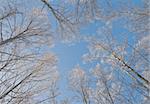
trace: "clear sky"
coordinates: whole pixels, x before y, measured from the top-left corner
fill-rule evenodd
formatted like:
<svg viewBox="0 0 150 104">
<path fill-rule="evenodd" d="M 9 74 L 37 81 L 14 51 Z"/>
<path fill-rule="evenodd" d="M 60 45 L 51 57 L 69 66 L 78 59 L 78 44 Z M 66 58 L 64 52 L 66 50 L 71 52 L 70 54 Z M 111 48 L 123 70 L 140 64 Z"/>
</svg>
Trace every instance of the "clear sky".
<svg viewBox="0 0 150 104">
<path fill-rule="evenodd" d="M 6 16 L 6 26 L 5 23 L 5 18 L 3 24 L 3 19 L 0 20 L 1 24 L 1 43 L 6 42 L 6 49 L 4 46 L 4 51 L 9 52 L 9 48 L 11 45 L 7 47 L 7 41 L 11 43 L 11 41 L 14 46 L 14 50 L 10 48 L 16 55 L 12 55 L 12 57 L 17 57 L 22 54 L 19 50 L 26 49 L 22 52 L 28 54 L 28 49 L 32 53 L 39 53 L 36 58 L 40 58 L 45 55 L 44 59 L 49 59 L 48 64 L 44 65 L 35 60 L 34 59 L 33 65 L 38 63 L 41 68 L 45 69 L 47 73 L 36 71 L 44 78 L 48 75 L 49 83 L 39 83 L 41 88 L 47 87 L 43 85 L 46 84 L 51 85 L 57 74 L 55 67 L 59 71 L 58 90 L 60 93 L 56 99 L 62 104 L 61 101 L 67 99 L 71 100 L 79 88 L 80 95 L 83 96 L 83 89 L 90 92 L 91 96 L 88 99 L 97 101 L 97 99 L 107 100 L 106 103 L 115 101 L 115 104 L 119 104 L 120 98 L 125 103 L 127 99 L 131 100 L 129 94 L 133 96 L 133 104 L 140 104 L 140 100 L 145 97 L 143 95 L 149 94 L 147 86 L 149 81 L 145 82 L 145 74 L 142 73 L 146 70 L 148 70 L 146 65 L 150 60 L 144 57 L 147 56 L 147 44 L 144 40 L 144 45 L 141 45 L 143 37 L 147 35 L 147 28 L 145 24 L 147 21 L 147 11 L 142 12 L 144 6 L 141 0 L 96 0 L 97 5 L 96 6 L 92 0 L 79 0 L 80 2 L 78 6 L 72 3 L 74 0 L 46 0 L 45 3 L 40 0 L 0 0 L 0 10 L 4 8 L 4 13 L 0 13 L 2 16 L 13 10 L 13 13 L 16 6 L 23 15 L 12 13 L 8 14 L 8 21 Z M 35 97 L 31 97 L 31 99 L 42 100 L 50 96 L 51 91 L 40 91 L 38 86 L 38 91 L 42 93 Z M 22 76 L 19 72 L 27 72 L 28 76 L 28 66 L 21 61 L 21 68 L 19 67 L 15 74 Z M 75 85 L 75 90 L 69 88 L 69 84 L 68 77 L 77 78 Z M 84 72 L 88 75 L 87 79 L 83 86 L 77 82 L 79 80 L 78 75 L 81 79 Z M 78 66 L 83 70 L 76 73 L 69 77 L 70 71 Z M 58 59 L 57 66 L 52 62 L 55 57 L 48 56 L 46 53 L 54 53 Z M 7 93 L 1 94 L 7 97 L 10 93 L 18 94 L 14 91 L 15 87 L 11 87 L 14 88 Z M 91 58 L 89 62 L 85 62 L 84 56 L 89 56 Z M 20 33 L 28 24 L 27 31 L 29 28 L 29 32 L 24 31 Z M 31 77 L 35 69 L 39 70 L 39 68 L 32 67 Z M 137 33 L 138 29 L 141 29 L 140 32 L 144 30 L 145 33 Z M 83 102 L 76 102 L 70 104 L 83 104 Z M 48 2 L 54 9 L 50 8 L 46 2 Z M 69 39 L 65 41 L 64 36 L 65 38 L 70 35 Z M 17 67 L 19 62 L 11 66 Z M 20 84 L 25 83 L 27 79 L 23 80 Z M 14 86 L 20 80 L 15 80 Z M 87 1 L 85 5 L 81 4 L 85 1 Z M 13 40 L 17 40 L 15 46 Z M 2 53 L 9 55 L 9 53 L 1 52 Z M 7 35 L 3 37 L 3 32 Z M 30 44 L 30 41 L 36 45 Z M 61 17 L 60 21 L 57 17 Z M 34 35 L 38 37 L 34 39 Z M 68 17 L 71 21 L 68 22 Z M 36 19 L 33 21 L 29 19 Z M 29 34 L 29 38 L 26 38 Z M 44 37 L 44 43 L 42 40 Z M 2 61 L 2 67 L 3 65 L 3 59 Z M 86 84 L 92 84 L 87 86 Z M 17 45 L 20 46 L 16 48 Z M 141 78 L 140 75 L 144 77 Z M 43 81 L 48 81 L 44 79 Z M 99 94 L 102 93 L 102 96 Z M 135 8 L 140 7 L 142 8 Z M 41 81 L 34 81 L 41 82 Z"/>
<path fill-rule="evenodd" d="M 59 59 L 58 64 L 58 69 L 59 69 L 61 73 L 60 74 L 61 77 L 59 85 L 60 85 L 60 89 L 61 93 L 66 95 L 66 97 L 70 95 L 71 93 L 71 92 L 69 93 L 67 84 L 67 76 L 69 71 L 77 65 L 80 65 L 83 69 L 88 70 L 93 67 L 95 66 L 96 62 L 93 64 L 87 64 L 83 63 L 82 57 L 83 55 L 84 54 L 88 52 L 87 42 L 81 40 L 79 41 L 74 43 L 70 45 L 63 43 L 60 42 L 56 42 L 55 47 L 54 46 L 51 50 L 57 55 Z M 127 21 L 124 19 L 120 20 L 118 20 L 113 23 L 112 26 L 113 30 L 113 34 L 117 40 L 121 42 L 126 38 L 130 39 L 128 41 L 132 44 L 133 41 L 134 43 L 134 37 L 133 33 L 131 33 L 122 26 L 122 23 Z M 88 36 L 95 35 L 96 37 L 98 29 L 103 26 L 103 23 L 100 21 L 96 20 L 94 21 L 93 21 L 87 25 L 81 28 L 80 33 L 83 35 L 90 35 Z M 112 4 L 114 9 L 116 9 L 120 6 L 117 2 L 121 1 L 119 0 L 112 0 Z M 136 6 L 142 6 L 141 1 L 139 0 L 132 0 L 132 3 Z M 124 0 L 124 4 L 125 3 L 129 0 Z M 104 3 L 104 8 L 108 8 L 107 7 Z M 63 95 L 62 99 L 64 97 Z M 101 0 L 104 1 L 106 0 Z M 61 97 L 60 98 L 61 100 Z"/>
<path fill-rule="evenodd" d="M 82 67 L 84 70 L 88 72 L 91 68 L 95 67 L 95 66 L 97 62 L 89 63 L 88 64 L 83 62 L 82 57 L 85 54 L 89 51 L 88 48 L 89 43 L 81 38 L 81 39 L 73 43 L 65 43 L 60 41 L 62 40 L 56 39 L 53 48 L 43 47 L 42 51 L 51 51 L 55 53 L 58 58 L 58 69 L 60 73 L 60 79 L 58 84 L 60 89 L 59 91 L 63 94 L 58 97 L 61 101 L 63 98 L 67 98 L 71 93 L 68 88 L 68 84 L 67 78 L 68 74 L 74 67 L 78 65 Z M 99 33 L 98 34 L 99 29 L 100 29 L 106 25 L 109 25 L 111 29 L 112 27 L 112 32 L 113 36 L 117 39 L 118 43 L 122 43 L 127 37 L 130 44 L 132 44 L 134 43 L 135 35 L 123 27 L 123 25 L 126 21 L 126 18 L 122 18 L 122 19 L 114 21 L 112 22 L 114 23 L 109 24 L 109 21 L 101 22 L 103 21 L 98 20 L 94 20 L 80 28 L 80 32 L 79 32 L 81 36 L 91 36 L 98 37 Z M 118 10 L 120 5 L 119 4 L 120 1 L 127 3 L 128 1 L 132 1 L 132 4 L 129 4 L 129 7 L 134 6 L 142 6 L 142 4 L 141 0 L 110 0 L 112 4 L 112 8 L 115 10 Z M 30 9 L 33 5 L 38 7 L 38 6 L 42 7 L 40 2 L 37 0 L 37 2 L 30 2 L 30 0 L 23 0 L 27 6 L 28 7 L 30 7 L 26 9 Z M 49 18 L 51 22 L 52 27 L 51 28 L 54 32 L 56 29 L 57 25 L 56 21 L 52 15 L 51 13 L 48 13 Z M 98 0 L 101 2 L 99 2 L 106 11 L 108 7 L 106 0 Z M 52 4 L 53 3 L 57 3 L 65 0 L 50 0 Z M 57 35 L 53 37 L 57 38 Z"/>
</svg>

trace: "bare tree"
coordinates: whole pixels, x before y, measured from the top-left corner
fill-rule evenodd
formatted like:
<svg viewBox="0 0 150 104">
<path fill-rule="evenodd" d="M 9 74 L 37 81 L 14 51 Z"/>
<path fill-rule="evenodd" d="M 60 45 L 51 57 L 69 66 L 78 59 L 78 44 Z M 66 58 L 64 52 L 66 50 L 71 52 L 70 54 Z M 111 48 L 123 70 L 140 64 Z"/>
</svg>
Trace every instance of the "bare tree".
<svg viewBox="0 0 150 104">
<path fill-rule="evenodd" d="M 52 46 L 52 36 L 49 31 L 50 25 L 49 25 L 47 16 L 40 10 L 42 9 L 34 8 L 28 13 L 22 8 L 18 5 L 14 3 L 2 1 L 0 2 L 4 4 L 4 7 L 1 7 L 0 18 L 0 35 L 1 39 L 0 40 L 0 103 L 5 104 L 26 104 L 27 101 L 29 103 L 27 104 L 39 102 L 41 101 L 35 99 L 39 97 L 52 85 L 51 81 L 56 81 L 58 73 L 55 67 L 56 63 L 57 60 L 55 55 L 51 53 L 47 53 L 47 54 L 39 50 L 44 45 Z"/>
<path fill-rule="evenodd" d="M 94 94 L 95 102 L 103 104 L 112 104 L 119 103 L 126 104 L 149 103 L 150 99 L 150 90 L 149 67 L 149 62 L 150 64 L 149 55 L 149 41 L 148 43 L 149 35 L 149 28 L 148 24 L 149 12 L 149 1 L 143 0 L 143 7 L 137 7 L 131 4 L 133 3 L 128 0 L 126 5 L 124 5 L 124 1 L 117 2 L 120 5 L 118 10 L 114 10 L 113 6 L 111 1 L 106 1 L 107 7 L 104 9 L 102 4 L 101 7 L 95 6 L 97 10 L 101 10 L 98 16 L 92 15 L 92 21 L 97 21 L 104 22 L 104 25 L 99 28 L 95 36 L 91 36 L 83 37 L 89 44 L 89 52 L 82 56 L 85 61 L 92 64 L 96 61 L 100 64 L 101 68 L 100 69 L 100 73 L 97 77 L 97 82 L 99 82 L 102 87 L 98 86 L 97 87 Z M 113 24 L 116 21 L 120 21 L 123 29 L 127 29 L 128 32 L 124 33 L 119 33 L 117 38 L 113 31 Z M 84 5 L 88 5 L 89 0 L 74 0 L 73 2 L 75 5 L 77 1 L 79 8 Z M 113 77 L 108 80 L 104 77 L 110 74 L 111 71 Z M 86 22 L 88 24 L 91 20 L 89 17 Z M 122 40 L 118 40 L 119 37 L 122 37 Z M 98 0 L 93 1 L 98 4 Z M 107 70 L 109 73 L 103 73 Z M 85 11 L 81 13 L 85 13 L 89 11 Z M 97 92 L 99 92 L 96 97 L 95 96 Z M 88 77 L 93 78 L 92 75 Z M 130 96 L 126 96 L 127 93 Z M 82 6 L 79 6 L 79 2 L 80 4 Z M 112 88 L 115 86 L 117 88 Z M 141 98 L 139 102 L 139 97 Z M 130 32 L 134 34 L 130 34 Z M 134 37 L 134 39 L 130 38 Z M 115 89 L 118 88 L 118 92 L 117 89 Z"/>
<path fill-rule="evenodd" d="M 71 90 L 77 94 L 72 98 L 76 98 L 78 100 L 76 101 L 83 102 L 83 104 L 90 104 L 89 91 L 89 84 L 88 86 L 89 82 L 88 79 L 84 70 L 83 70 L 78 66 L 77 66 L 70 72 L 69 79 L 69 85 Z"/>
<path fill-rule="evenodd" d="M 119 104 L 117 103 L 126 104 L 150 104 L 150 72 L 149 67 L 150 61 L 149 57 L 150 47 L 149 41 L 150 37 L 149 32 L 149 7 L 150 3 L 146 0 L 141 0 L 142 4 L 139 6 L 134 5 L 133 1 L 127 0 L 126 1 L 118 0 L 116 9 L 114 6 L 114 2 L 109 0 L 68 0 L 57 2 L 56 4 L 49 0 L 30 1 L 34 4 L 32 5 L 28 4 L 26 7 L 22 0 L 19 5 L 19 0 L 8 0 L 6 1 L 0 1 L 0 79 L 0 103 L 5 104 L 33 104 L 44 103 L 58 104 L 59 102 L 57 96 L 60 95 L 58 90 L 59 88 L 57 84 L 59 77 L 59 73 L 56 66 L 57 58 L 54 53 L 42 51 L 43 48 L 52 46 L 54 40 L 74 42 L 78 40 L 87 42 L 89 51 L 82 56 L 84 62 L 93 65 L 93 63 L 98 62 L 94 69 L 92 66 L 92 71 L 86 71 L 77 66 L 71 71 L 68 77 L 69 88 L 73 91 L 73 96 L 60 103 L 69 104 L 72 102 L 78 102 L 85 104 Z M 98 21 L 103 25 L 99 27 L 95 35 L 87 35 L 80 34 L 82 27 Z M 126 32 L 114 33 L 114 24 L 118 24 Z M 53 23 L 50 22 L 55 22 L 57 26 L 52 30 Z M 40 6 L 33 5 L 38 2 Z"/>
</svg>

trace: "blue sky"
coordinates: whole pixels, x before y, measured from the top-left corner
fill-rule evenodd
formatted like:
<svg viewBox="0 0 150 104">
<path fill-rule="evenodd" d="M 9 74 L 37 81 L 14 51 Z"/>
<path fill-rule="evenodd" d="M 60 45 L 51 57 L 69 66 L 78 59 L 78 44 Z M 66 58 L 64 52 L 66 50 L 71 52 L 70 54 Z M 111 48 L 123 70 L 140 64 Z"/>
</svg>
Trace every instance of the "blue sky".
<svg viewBox="0 0 150 104">
<path fill-rule="evenodd" d="M 53 40 L 54 44 L 52 46 L 48 44 L 41 44 L 32 48 L 31 45 L 31 53 L 38 53 L 40 59 L 40 55 L 45 55 L 45 53 L 54 53 L 58 59 L 57 66 L 59 73 L 58 87 L 60 94 L 57 99 L 59 102 L 67 98 L 71 101 L 75 93 L 69 88 L 69 84 L 68 79 L 70 71 L 76 67 L 76 66 L 80 66 L 87 74 L 90 81 L 90 85 L 88 87 L 92 88 L 93 93 L 96 94 L 97 89 L 102 89 L 102 93 L 105 93 L 105 91 L 103 92 L 103 88 L 109 86 L 112 91 L 112 84 L 116 85 L 115 87 L 120 85 L 124 89 L 116 96 L 130 97 L 128 93 L 132 93 L 136 103 L 140 103 L 142 96 L 135 87 L 137 83 L 137 87 L 141 87 L 138 82 L 144 82 L 139 76 L 132 71 L 132 68 L 139 72 L 139 74 L 143 74 L 143 70 L 147 68 L 147 63 L 141 63 L 141 59 L 145 59 L 149 63 L 149 59 L 144 57 L 147 55 L 146 45 L 136 47 L 138 41 L 146 35 L 147 35 L 147 31 L 141 35 L 137 35 L 136 31 L 134 32 L 130 30 L 130 26 L 140 28 L 141 30 L 142 26 L 149 26 L 145 25 L 148 20 L 144 19 L 140 21 L 141 25 L 135 22 L 131 22 L 132 18 L 134 20 L 138 18 L 136 15 L 141 12 L 142 14 L 143 10 L 139 11 L 138 12 L 138 8 L 131 8 L 136 6 L 142 9 L 143 5 L 142 0 L 96 0 L 98 5 L 99 11 L 96 7 L 96 11 L 92 12 L 85 7 L 89 14 L 89 15 L 82 13 L 80 18 L 80 11 L 73 10 L 76 9 L 74 4 L 65 4 L 63 3 L 72 0 L 47 0 L 53 7 L 55 9 L 61 9 L 59 12 L 64 8 L 68 10 L 65 16 L 68 15 L 68 11 L 71 12 L 69 18 L 73 21 L 77 20 L 79 17 L 81 24 L 72 26 L 72 24 L 65 26 L 66 22 L 62 22 L 64 27 L 64 31 L 59 31 L 59 23 L 54 15 L 55 13 L 45 5 L 39 0 L 16 0 L 21 6 L 17 8 L 24 12 L 26 16 L 30 18 L 32 12 L 36 16 L 42 12 L 38 10 L 44 10 L 48 18 L 46 18 L 50 24 L 50 28 L 48 27 L 49 32 L 48 33 L 49 36 L 53 36 Z M 21 25 L 13 26 L 23 28 L 29 21 L 25 20 L 25 24 L 22 25 L 22 20 L 18 16 L 16 20 L 14 15 L 14 22 L 9 23 L 9 19 L 5 21 L 7 21 L 11 31 L 13 31 L 11 27 L 15 23 Z M 100 75 L 94 76 L 92 72 L 94 68 L 100 64 L 100 69 L 102 76 Z M 76 36 L 72 41 L 64 41 L 61 37 L 63 32 L 63 35 Z M 43 93 L 34 99 L 43 99 L 50 95 L 51 91 L 44 92 L 40 92 Z M 93 60 L 87 63 L 83 61 L 83 56 L 91 54 Z M 16 1 L 14 0 L 0 0 L 0 9 L 3 8 L 2 6 L 9 3 L 11 1 Z M 77 32 L 73 32 L 67 31 L 71 25 L 75 31 L 74 27 L 79 26 Z M 127 16 L 119 12 L 127 12 L 121 9 L 125 9 L 129 12 L 133 10 L 133 12 Z M 105 86 L 100 82 L 101 78 L 106 80 Z M 29 42 L 24 42 L 27 43 L 24 53 L 28 52 L 28 46 Z M 46 22 L 45 17 L 43 22 L 40 15 L 40 19 L 39 23 Z M 126 46 L 125 51 L 119 50 L 119 48 L 125 47 Z M 20 51 L 15 52 L 16 49 L 11 52 L 22 54 Z M 52 72 L 48 73 L 49 77 L 53 77 Z M 108 80 L 103 77 L 112 76 Z M 83 103 L 77 102 L 71 104 L 81 104 Z M 149 93 L 147 90 L 143 90 L 144 93 Z M 127 53 L 124 59 L 123 53 Z M 101 45 L 105 47 L 110 49 L 104 49 Z M 76 75 L 82 73 L 80 70 Z M 102 87 L 97 85 L 99 79 L 99 85 L 102 85 Z M 87 4 L 90 3 L 91 0 L 88 0 Z M 44 88 L 44 83 L 40 85 Z M 13 30 L 17 32 L 18 28 Z M 131 68 L 126 65 L 127 62 Z M 8 11 L 13 8 L 9 7 Z M 137 10 L 137 14 L 133 9 Z M 108 74 L 103 74 L 103 71 L 105 72 Z M 16 7 L 16 4 L 11 4 Z M 44 27 L 35 23 L 38 26 Z M 121 100 L 118 97 L 117 101 Z M 109 5 L 107 1 L 111 2 Z M 109 92 L 109 87 L 108 89 L 106 92 Z M 144 58 L 140 55 L 143 54 Z M 14 31 L 14 37 L 16 35 Z M 42 37 L 41 40 L 46 37 Z M 94 39 L 91 42 L 90 39 Z M 125 44 L 126 41 L 129 44 Z M 51 71 L 50 69 L 45 71 Z M 130 71 L 132 75 L 129 75 Z M 33 37 L 32 40 L 36 39 Z M 62 4 L 64 6 L 61 8 Z M 0 26 L 5 29 L 5 27 Z M 20 41 L 17 36 L 18 41 Z M 23 67 L 22 69 L 27 69 Z M 3 39 L 0 40 L 3 42 Z M 79 14 L 75 14 L 78 12 Z M 70 17 L 73 15 L 74 17 Z M 126 25 L 128 22 L 128 26 Z M 51 43 L 51 41 L 47 40 Z M 135 52 L 138 50 L 139 52 Z M 142 83 L 143 85 L 146 83 Z M 117 102 L 114 104 L 118 104 Z M 90 5 L 93 10 L 92 6 Z M 140 48 L 142 49 L 135 49 Z M 49 83 L 46 84 L 50 85 Z M 3 36 L 0 37 L 3 38 Z M 99 44 L 95 43 L 101 43 Z"/>
<path fill-rule="evenodd" d="M 82 41 L 77 42 L 72 45 L 68 45 L 64 43 L 58 42 L 56 42 L 55 47 L 54 46 L 51 50 L 56 54 L 59 59 L 58 64 L 58 70 L 59 68 L 61 78 L 60 81 L 59 86 L 60 84 L 60 90 L 62 94 L 65 93 L 66 97 L 70 95 L 71 93 L 68 92 L 67 79 L 68 72 L 77 65 L 80 65 L 83 69 L 88 70 L 93 67 L 95 66 L 91 64 L 84 64 L 82 60 L 82 55 L 88 52 L 88 48 L 87 46 L 88 44 L 84 41 L 80 40 Z M 124 22 L 126 21 L 122 19 L 122 20 L 115 21 L 112 25 L 113 31 L 113 33 L 116 39 L 121 42 L 127 37 L 130 40 L 128 40 L 132 45 L 132 41 L 134 44 L 134 38 L 135 38 L 133 33 L 131 33 L 122 26 L 122 22 Z M 97 29 L 102 26 L 103 26 L 103 22 L 102 24 L 101 21 L 98 21 L 96 20 L 92 22 L 81 28 L 80 34 L 81 33 L 83 35 L 90 35 L 88 36 L 94 35 L 96 36 Z M 121 0 L 112 0 L 113 8 L 118 8 L 119 5 L 116 3 L 120 1 Z M 137 6 L 141 6 L 142 5 L 140 0 L 132 0 L 133 4 Z M 55 26 L 56 26 L 55 22 L 54 25 Z M 105 8 L 107 8 L 106 6 Z M 61 97 L 60 98 L 61 100 Z"/>
<path fill-rule="evenodd" d="M 89 70 L 94 67 L 97 62 L 96 62 L 92 64 L 87 64 L 83 63 L 82 57 L 83 55 L 84 54 L 88 52 L 88 43 L 85 41 L 81 39 L 81 40 L 74 43 L 64 43 L 60 41 L 62 40 L 56 40 L 54 47 L 50 49 L 48 47 L 44 47 L 43 51 L 51 51 L 55 53 L 57 55 L 58 59 L 58 69 L 60 72 L 60 77 L 59 84 L 60 92 L 62 93 L 62 97 L 60 94 L 60 100 L 64 98 L 66 95 L 66 97 L 72 94 L 68 91 L 67 78 L 69 71 L 75 67 L 76 65 L 80 65 L 81 67 L 82 68 L 88 71 Z M 132 43 L 133 45 L 135 39 L 134 34 L 129 31 L 123 27 L 122 23 L 126 23 L 126 19 L 121 19 L 116 21 L 115 21 L 111 24 L 112 26 L 112 32 L 117 41 L 121 43 L 125 38 L 128 38 L 131 45 Z M 80 34 L 84 36 L 89 36 L 93 35 L 93 36 L 97 37 L 97 32 L 99 28 L 105 25 L 105 23 L 98 20 L 95 20 L 88 24 L 87 24 L 80 28 Z M 120 5 L 119 4 L 120 1 L 126 3 L 131 0 L 111 0 L 112 6 L 114 10 L 118 10 Z M 48 13 L 49 18 L 52 26 L 52 29 L 54 32 L 57 26 L 56 20 L 54 18 L 51 13 Z M 132 2 L 134 4 L 129 4 L 129 8 L 130 6 L 131 5 L 138 6 L 142 6 L 141 0 L 132 0 Z M 42 7 L 41 4 L 41 2 L 37 2 L 39 1 L 32 3 L 28 3 L 31 1 L 29 0 L 25 1 L 33 7 L 32 6 L 38 6 Z M 108 7 L 106 2 L 105 1 L 107 0 L 101 0 L 102 7 L 106 9 L 106 11 Z M 56 4 L 61 1 L 61 2 L 65 0 L 51 0 L 52 3 L 56 3 Z"/>
</svg>

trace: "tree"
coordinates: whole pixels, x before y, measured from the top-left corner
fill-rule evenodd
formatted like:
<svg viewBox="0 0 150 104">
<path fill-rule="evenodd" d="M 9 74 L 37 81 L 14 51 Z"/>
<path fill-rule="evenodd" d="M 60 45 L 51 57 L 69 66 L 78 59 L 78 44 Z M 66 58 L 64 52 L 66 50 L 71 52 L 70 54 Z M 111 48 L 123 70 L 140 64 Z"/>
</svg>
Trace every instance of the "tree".
<svg viewBox="0 0 150 104">
<path fill-rule="evenodd" d="M 132 5 L 132 2 L 127 1 L 128 5 L 123 5 L 124 1 L 120 1 L 119 4 L 122 7 L 118 7 L 118 10 L 114 10 L 112 6 L 111 1 L 106 1 L 107 5 L 107 8 L 101 8 L 104 6 L 99 7 L 95 5 L 96 10 L 100 10 L 101 12 L 94 11 L 90 19 L 85 17 L 84 20 L 87 19 L 86 23 L 88 24 L 92 21 L 99 21 L 104 22 L 104 26 L 100 27 L 97 33 L 97 36 L 89 36 L 84 38 L 89 44 L 89 52 L 82 56 L 85 61 L 92 64 L 92 62 L 94 63 L 95 61 L 99 63 L 101 67 L 101 71 L 99 76 L 97 80 L 104 87 L 97 86 L 94 94 L 95 102 L 104 104 L 126 103 L 130 104 L 139 103 L 149 103 L 150 95 L 149 97 L 150 89 L 150 83 L 148 75 L 149 71 L 149 44 L 148 40 L 149 36 L 147 25 L 149 15 L 148 10 L 149 4 L 144 0 L 141 2 L 146 3 L 143 7 L 136 7 Z M 120 21 L 123 29 L 127 29 L 127 32 L 119 34 L 120 36 L 123 35 L 123 41 L 118 41 L 117 37 L 113 34 L 113 30 L 112 26 L 115 21 Z M 79 8 L 87 4 L 89 8 L 93 3 L 88 4 L 91 0 L 80 1 L 82 0 L 77 0 L 74 4 L 78 3 Z M 113 77 L 108 80 L 104 77 L 108 74 L 109 75 L 111 73 L 103 74 L 103 71 L 107 71 L 112 73 Z M 88 12 L 87 14 L 90 18 L 90 12 L 87 10 L 81 13 L 82 14 Z M 113 87 L 115 85 L 120 91 L 115 91 Z M 99 5 L 98 0 L 93 0 L 93 1 L 98 3 L 94 3 Z M 134 33 L 134 36 L 128 32 Z M 99 94 L 95 97 L 97 91 Z M 126 94 L 131 95 L 126 97 Z M 83 8 L 78 10 L 84 10 Z M 89 10 L 95 10 L 94 8 Z M 131 40 L 131 37 L 135 38 Z M 144 74 L 146 71 L 147 75 Z M 100 15 L 95 15 L 97 13 Z M 117 94 L 114 93 L 117 92 Z M 140 98 L 140 102 L 139 99 L 137 99 Z"/>
<path fill-rule="evenodd" d="M 150 35 L 149 34 L 149 4 L 148 0 L 140 0 L 141 4 L 139 5 L 130 0 L 123 1 L 119 0 L 117 2 L 108 0 L 74 0 L 56 1 L 56 2 L 49 0 L 30 1 L 31 3 L 24 4 L 24 0 L 19 2 L 19 0 L 9 0 L 5 1 L 0 1 L 0 79 L 0 103 L 9 104 L 25 104 L 48 103 L 57 104 L 61 103 L 68 104 L 72 103 L 95 104 L 150 104 L 150 77 L 149 62 L 150 64 L 149 53 L 150 49 L 149 44 Z M 58 96 L 61 95 L 58 84 L 59 74 L 57 67 L 57 61 L 59 58 L 53 53 L 43 51 L 43 48 L 52 47 L 56 40 L 65 42 L 68 44 L 78 41 L 83 41 L 88 43 L 88 52 L 84 54 L 82 58 L 85 63 L 96 67 L 91 67 L 91 69 L 81 68 L 80 65 L 76 66 L 69 74 L 68 79 L 68 86 L 72 92 L 72 96 L 60 102 Z M 82 28 L 97 22 L 101 24 L 93 35 L 88 35 L 82 34 Z M 121 32 L 115 31 L 115 26 L 119 28 Z M 56 22 L 56 26 L 52 26 L 55 24 Z"/>
<path fill-rule="evenodd" d="M 37 8 L 33 8 L 29 13 L 22 8 L 18 5 L 13 2 L 9 2 L 1 1 L 4 5 L 1 9 L 0 16 L 0 51 L 0 103 L 5 104 L 9 103 L 14 104 L 25 104 L 26 102 L 31 103 L 41 102 L 35 99 L 43 95 L 41 94 L 48 89 L 52 84 L 53 81 L 53 83 L 57 81 L 58 77 L 58 73 L 56 67 L 57 58 L 56 57 L 53 53 L 44 53 L 40 51 L 41 45 L 45 46 L 47 43 L 47 47 L 52 45 L 52 36 L 49 30 L 50 27 L 47 16 L 41 10 Z"/>
<path fill-rule="evenodd" d="M 71 73 L 70 71 L 69 81 L 70 85 L 69 83 L 70 87 L 70 89 L 72 89 L 76 94 L 77 92 L 76 96 L 73 97 L 76 98 L 79 102 L 83 102 L 83 104 L 90 104 L 89 95 L 89 90 L 88 86 L 89 82 L 85 72 L 84 73 L 84 69 L 83 71 L 79 66 L 76 66 L 72 71 Z"/>
</svg>

